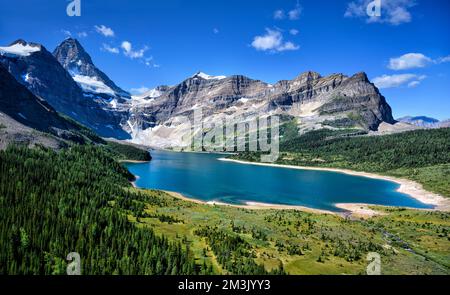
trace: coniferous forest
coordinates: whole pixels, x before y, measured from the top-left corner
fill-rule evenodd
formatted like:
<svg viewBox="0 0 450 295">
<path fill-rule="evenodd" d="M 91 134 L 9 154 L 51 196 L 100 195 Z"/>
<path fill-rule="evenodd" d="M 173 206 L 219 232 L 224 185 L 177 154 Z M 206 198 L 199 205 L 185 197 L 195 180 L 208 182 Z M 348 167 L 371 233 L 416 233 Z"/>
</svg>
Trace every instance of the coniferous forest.
<svg viewBox="0 0 450 295">
<path fill-rule="evenodd" d="M 102 148 L 91 146 L 76 146 L 57 152 L 43 148 L 30 149 L 11 146 L 0 154 L 0 274 L 65 274 L 67 263 L 65 259 L 69 252 L 78 252 L 82 260 L 82 274 L 196 274 L 202 272 L 201 267 L 196 265 L 194 259 L 187 248 L 179 243 L 170 242 L 162 236 L 157 236 L 150 228 L 140 229 L 128 221 L 127 213 L 140 214 L 145 196 L 125 190 L 133 176 L 110 156 L 109 152 Z"/>
</svg>

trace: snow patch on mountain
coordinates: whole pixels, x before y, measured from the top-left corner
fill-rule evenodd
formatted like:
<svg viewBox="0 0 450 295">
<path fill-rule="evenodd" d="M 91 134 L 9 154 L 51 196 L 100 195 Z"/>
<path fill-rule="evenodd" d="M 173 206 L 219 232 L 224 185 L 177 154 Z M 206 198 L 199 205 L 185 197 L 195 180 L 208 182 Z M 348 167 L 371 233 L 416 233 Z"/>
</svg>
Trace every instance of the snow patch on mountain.
<svg viewBox="0 0 450 295">
<path fill-rule="evenodd" d="M 155 88 L 141 94 L 132 96 L 133 99 L 137 99 L 152 98 L 156 98 L 162 95 L 164 93 L 162 92 L 156 88 Z"/>
<path fill-rule="evenodd" d="M 112 99 L 109 104 L 110 104 L 112 108 L 116 109 L 117 107 L 117 100 L 116 99 Z"/>
<path fill-rule="evenodd" d="M 98 93 L 102 93 L 107 94 L 113 96 L 115 95 L 115 92 L 109 87 L 101 81 L 99 81 L 96 77 L 92 77 L 80 75 L 74 75 L 73 78 L 81 87 L 84 91 L 89 92 Z"/>
<path fill-rule="evenodd" d="M 37 52 L 41 50 L 40 46 L 35 46 L 27 44 L 25 45 L 20 43 L 16 43 L 16 44 L 6 47 L 0 47 L 0 54 L 8 53 L 10 54 L 22 56 L 29 56 L 33 53 Z"/>
<path fill-rule="evenodd" d="M 30 78 L 31 80 L 30 75 L 30 73 L 25 73 L 27 74 L 22 75 L 23 82 L 24 81 L 28 83 L 30 83 Z"/>
<path fill-rule="evenodd" d="M 191 142 L 190 134 L 191 130 L 191 125 L 185 122 L 174 126 L 158 125 L 152 128 L 142 130 L 133 125 L 129 123 L 132 128 L 132 138 L 131 142 L 138 144 L 146 145 L 157 148 L 186 148 L 190 146 Z"/>
<path fill-rule="evenodd" d="M 221 80 L 227 78 L 226 76 L 212 76 L 202 72 L 199 72 L 192 76 L 192 78 L 201 78 L 207 80 Z"/>
</svg>

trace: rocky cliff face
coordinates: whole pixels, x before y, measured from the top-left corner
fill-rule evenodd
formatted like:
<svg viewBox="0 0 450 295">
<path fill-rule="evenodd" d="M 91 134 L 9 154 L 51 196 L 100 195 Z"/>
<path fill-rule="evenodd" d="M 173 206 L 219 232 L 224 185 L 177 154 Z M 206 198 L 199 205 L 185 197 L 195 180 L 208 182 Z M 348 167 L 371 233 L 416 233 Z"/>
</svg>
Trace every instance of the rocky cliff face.
<svg viewBox="0 0 450 295">
<path fill-rule="evenodd" d="M 16 81 L 16 80 L 4 67 L 0 65 L 0 120 L 4 126 L 8 129 L 1 139 L 0 147 L 6 147 L 7 138 L 12 139 L 11 134 L 20 134 L 24 139 L 24 134 L 27 133 L 26 137 L 35 139 L 36 137 L 31 130 L 36 130 L 53 135 L 58 138 L 80 143 L 84 142 L 83 136 L 81 135 L 82 127 L 59 115 L 46 101 L 35 96 L 24 86 Z M 23 128 L 25 126 L 32 129 Z M 21 132 L 16 132 L 20 129 Z"/>
<path fill-rule="evenodd" d="M 271 114 L 285 115 L 293 118 L 297 118 L 302 131 L 324 128 L 355 128 L 375 131 L 381 122 L 395 123 L 390 107 L 378 90 L 368 79 L 365 73 L 359 73 L 350 77 L 340 74 L 335 74 L 324 78 L 314 72 L 306 72 L 292 80 L 286 80 L 280 81 L 273 85 L 239 75 L 227 77 L 213 77 L 202 73 L 198 73 L 166 91 L 159 96 L 140 104 L 135 105 L 130 109 L 131 116 L 129 121 L 134 139 L 139 142 L 151 144 L 153 138 L 157 138 L 158 144 L 171 142 L 180 135 L 179 123 L 181 116 L 191 117 L 194 109 L 202 107 L 204 120 L 212 122 L 219 120 L 225 116 L 239 118 L 245 120 L 264 115 Z"/>
<path fill-rule="evenodd" d="M 129 138 L 129 136 L 121 127 L 121 123 L 127 114 L 116 110 L 106 101 L 102 98 L 97 98 L 82 91 L 82 90 L 69 73 L 54 57 L 44 46 L 34 43 L 28 43 L 23 40 L 19 40 L 6 47 L 0 47 L 0 64 L 6 68 L 16 80 L 27 88 L 35 95 L 45 100 L 58 111 L 89 127 L 104 137 Z"/>
<path fill-rule="evenodd" d="M 117 86 L 109 77 L 95 66 L 90 56 L 76 39 L 69 38 L 64 41 L 54 50 L 53 54 L 57 60 L 74 78 L 80 85 L 85 92 L 90 92 L 95 94 L 104 95 L 128 99 L 130 98 L 130 94 Z"/>
</svg>

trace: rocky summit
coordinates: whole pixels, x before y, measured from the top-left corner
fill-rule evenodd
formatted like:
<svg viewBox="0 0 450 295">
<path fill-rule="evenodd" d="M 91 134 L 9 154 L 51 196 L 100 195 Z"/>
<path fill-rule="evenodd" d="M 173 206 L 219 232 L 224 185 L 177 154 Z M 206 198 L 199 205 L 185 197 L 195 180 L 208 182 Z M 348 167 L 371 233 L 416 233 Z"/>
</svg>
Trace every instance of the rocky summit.
<svg viewBox="0 0 450 295">
<path fill-rule="evenodd" d="M 129 138 L 129 136 L 121 127 L 122 120 L 126 118 L 126 110 L 125 114 L 115 106 L 117 104 L 111 104 L 111 100 L 105 100 L 105 98 L 86 93 L 79 85 L 70 74 L 43 45 L 35 43 L 29 43 L 23 40 L 18 40 L 6 47 L 0 47 L 0 64 L 4 66 L 16 80 L 27 88 L 35 95 L 45 100 L 58 111 L 85 125 L 104 137 L 113 137 L 123 139 Z"/>
<path fill-rule="evenodd" d="M 107 95 L 120 98 L 130 98 L 130 94 L 117 86 L 109 77 L 95 66 L 90 56 L 76 39 L 68 38 L 61 43 L 54 51 L 53 54 L 57 60 L 72 76 L 86 92 L 101 95 Z"/>
<path fill-rule="evenodd" d="M 140 103 L 134 104 L 130 110 L 131 135 L 136 142 L 165 147 L 180 144 L 179 137 L 187 135 L 189 131 L 184 124 L 180 124 L 181 118 L 186 117 L 191 117 L 194 109 L 201 108 L 203 113 L 203 119 L 207 122 L 216 122 L 225 116 L 248 120 L 256 117 L 268 115 L 279 115 L 289 119 L 297 119 L 301 132 L 324 128 L 352 128 L 375 131 L 382 122 L 394 125 L 391 108 L 374 84 L 370 82 L 365 73 L 359 73 L 349 77 L 342 74 L 336 74 L 324 77 L 317 73 L 309 71 L 302 74 L 292 80 L 282 80 L 273 85 L 240 75 L 236 75 L 228 77 L 220 76 L 212 76 L 202 73 L 198 73 L 161 93 L 160 96 L 145 100 L 140 99 Z"/>
</svg>

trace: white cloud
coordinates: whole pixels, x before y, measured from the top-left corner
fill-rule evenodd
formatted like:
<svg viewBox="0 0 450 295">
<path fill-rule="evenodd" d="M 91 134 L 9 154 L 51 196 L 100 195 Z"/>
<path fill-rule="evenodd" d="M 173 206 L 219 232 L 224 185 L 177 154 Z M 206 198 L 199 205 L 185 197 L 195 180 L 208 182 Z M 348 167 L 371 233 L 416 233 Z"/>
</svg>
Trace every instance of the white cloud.
<svg viewBox="0 0 450 295">
<path fill-rule="evenodd" d="M 421 81 L 425 79 L 426 77 L 425 75 L 407 74 L 400 74 L 398 75 L 384 75 L 373 79 L 373 83 L 380 89 L 393 88 L 399 87 L 405 85 L 406 83 L 408 87 L 415 87 L 419 85 Z"/>
<path fill-rule="evenodd" d="M 285 11 L 282 9 L 275 10 L 273 14 L 273 18 L 277 20 L 281 20 L 286 18 L 286 16 L 290 19 L 288 20 L 297 20 L 299 19 L 302 12 L 302 8 L 298 1 L 294 9 L 288 11 L 286 15 Z"/>
<path fill-rule="evenodd" d="M 123 41 L 120 46 L 124 55 L 125 56 L 131 59 L 136 60 L 145 65 L 148 67 L 154 68 L 158 68 L 161 66 L 154 62 L 154 60 L 153 56 L 146 56 L 145 54 L 148 49 L 149 51 L 149 47 L 145 45 L 142 49 L 136 50 L 134 49 L 132 43 L 128 41 Z M 119 48 L 111 47 L 107 44 L 103 44 L 103 49 L 112 53 L 119 53 Z"/>
<path fill-rule="evenodd" d="M 410 13 L 406 8 L 402 7 L 398 7 L 394 9 L 390 12 L 389 24 L 390 23 L 394 25 L 398 25 L 403 23 L 407 23 L 411 22 L 412 18 L 411 14 Z M 374 18 L 371 19 L 374 20 Z"/>
<path fill-rule="evenodd" d="M 425 67 L 434 61 L 430 58 L 420 53 L 408 53 L 396 58 L 391 58 L 389 63 L 388 68 L 394 70 L 403 70 L 415 68 L 421 68 Z"/>
<path fill-rule="evenodd" d="M 284 42 L 282 33 L 278 30 L 267 29 L 266 30 L 266 34 L 261 36 L 256 36 L 251 44 L 251 46 L 260 51 L 280 52 L 290 50 L 298 50 L 299 46 L 291 42 Z"/>
<path fill-rule="evenodd" d="M 154 61 L 154 60 L 153 56 L 151 56 L 144 59 L 144 61 L 145 65 L 149 67 L 158 68 L 161 66 L 157 64 Z"/>
<path fill-rule="evenodd" d="M 105 26 L 106 25 L 97 26 L 96 24 L 95 28 L 98 33 L 101 34 L 106 37 L 114 37 L 115 35 L 114 31 L 110 28 Z"/>
<path fill-rule="evenodd" d="M 139 50 L 133 50 L 132 44 L 128 41 L 123 41 L 121 45 L 122 50 L 123 48 L 124 55 L 132 59 L 137 59 L 143 58 L 145 53 L 148 49 L 147 45 L 143 48 Z"/>
<path fill-rule="evenodd" d="M 115 47 L 113 47 L 109 45 L 104 43 L 102 49 L 103 50 L 114 54 L 118 54 L 119 53 L 119 49 Z"/>
<path fill-rule="evenodd" d="M 439 64 L 442 63 L 450 62 L 450 55 L 449 55 L 445 57 L 438 58 L 436 62 Z"/>
<path fill-rule="evenodd" d="M 276 49 L 279 51 L 294 50 L 298 50 L 299 48 L 299 46 L 289 41 L 287 42 L 286 42 Z"/>
<path fill-rule="evenodd" d="M 129 91 L 133 94 L 142 94 L 147 92 L 151 89 L 150 88 L 143 86 L 142 87 L 136 88 L 129 89 L 131 90 Z"/>
<path fill-rule="evenodd" d="M 80 32 L 77 34 L 79 38 L 84 38 L 88 36 L 87 32 L 83 32 L 85 31 L 81 32 Z"/>
<path fill-rule="evenodd" d="M 394 70 L 403 70 L 417 68 L 423 68 L 430 65 L 435 64 L 439 64 L 443 63 L 450 62 L 450 55 L 445 57 L 441 57 L 436 59 L 433 59 L 421 53 L 409 53 L 395 58 L 391 58 L 389 63 L 388 68 Z"/>
<path fill-rule="evenodd" d="M 132 48 L 132 44 L 131 43 L 127 41 L 123 41 L 121 46 L 126 52 L 130 52 Z"/>
<path fill-rule="evenodd" d="M 290 20 L 295 20 L 299 19 L 302 11 L 302 8 L 298 2 L 297 1 L 296 7 L 288 12 L 288 15 Z"/>
<path fill-rule="evenodd" d="M 385 0 L 381 1 L 381 16 L 368 16 L 367 11 L 367 6 L 374 0 L 356 0 L 349 3 L 346 11 L 344 15 L 345 17 L 349 17 L 366 19 L 366 23 L 388 23 L 392 25 L 399 25 L 404 23 L 408 23 L 412 21 L 412 16 L 409 10 L 416 5 L 416 0 Z"/>
<path fill-rule="evenodd" d="M 62 29 L 61 32 L 65 35 L 70 37 L 71 35 L 72 37 L 72 33 L 70 31 Z"/>
<path fill-rule="evenodd" d="M 409 83 L 408 82 L 408 87 L 411 88 L 413 88 L 419 85 L 420 83 L 420 81 L 413 81 Z"/>
<path fill-rule="evenodd" d="M 141 49 L 137 50 L 133 48 L 133 44 L 129 41 L 123 41 L 119 47 L 113 46 L 106 43 L 102 44 L 101 50 L 107 52 L 114 54 L 119 54 L 122 50 L 123 55 L 133 60 L 136 60 L 141 63 L 148 67 L 154 68 L 158 68 L 161 66 L 154 62 L 153 56 L 146 56 L 146 52 L 149 50 L 149 46 L 145 46 Z"/>
<path fill-rule="evenodd" d="M 290 34 L 294 36 L 298 34 L 299 32 L 299 30 L 295 29 L 291 29 L 289 32 Z"/>
<path fill-rule="evenodd" d="M 283 19 L 285 18 L 285 14 L 283 10 L 276 10 L 275 12 L 274 10 L 273 18 L 279 20 Z"/>
</svg>

